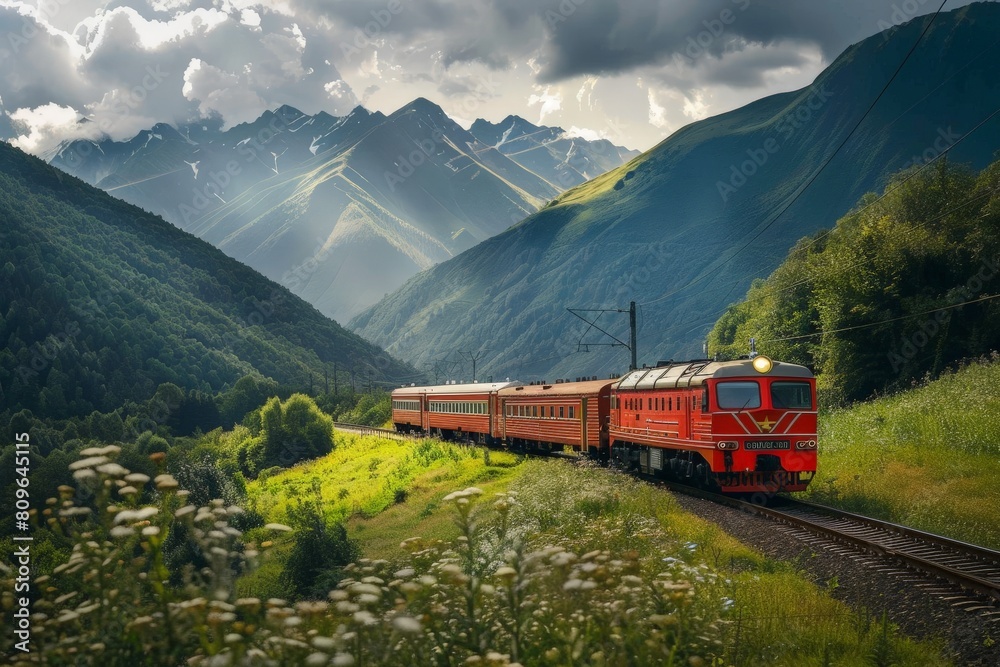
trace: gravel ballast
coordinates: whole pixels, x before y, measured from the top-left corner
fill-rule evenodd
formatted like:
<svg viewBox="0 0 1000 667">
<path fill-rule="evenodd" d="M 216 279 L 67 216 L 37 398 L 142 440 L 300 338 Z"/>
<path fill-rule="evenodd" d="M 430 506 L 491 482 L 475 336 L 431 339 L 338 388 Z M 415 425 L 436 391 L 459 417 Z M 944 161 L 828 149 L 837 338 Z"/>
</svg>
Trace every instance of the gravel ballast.
<svg viewBox="0 0 1000 667">
<path fill-rule="evenodd" d="M 675 493 L 678 503 L 686 510 L 716 524 L 735 538 L 774 559 L 792 562 L 821 586 L 836 578 L 837 584 L 831 594 L 855 609 L 867 608 L 881 616 L 884 609 L 892 623 L 908 636 L 923 639 L 941 639 L 946 643 L 948 655 L 957 665 L 972 667 L 993 667 L 1000 662 L 1000 632 L 1000 605 L 923 574 L 907 570 L 890 561 L 777 522 L 705 500 Z"/>
</svg>

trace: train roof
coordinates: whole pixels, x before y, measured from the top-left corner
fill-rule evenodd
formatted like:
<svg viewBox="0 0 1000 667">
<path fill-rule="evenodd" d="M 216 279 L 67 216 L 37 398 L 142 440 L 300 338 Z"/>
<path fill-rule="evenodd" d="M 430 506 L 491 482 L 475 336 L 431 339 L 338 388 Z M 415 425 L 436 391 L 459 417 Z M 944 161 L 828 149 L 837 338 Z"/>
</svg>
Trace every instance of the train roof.
<svg viewBox="0 0 1000 667">
<path fill-rule="evenodd" d="M 507 388 L 499 392 L 506 397 L 565 395 L 599 394 L 604 389 L 617 381 L 612 379 L 592 380 L 587 381 L 528 385 Z"/>
<path fill-rule="evenodd" d="M 766 373 L 761 373 L 755 370 L 750 359 L 720 362 L 707 360 L 673 363 L 663 366 L 635 370 L 624 376 L 618 381 L 617 390 L 638 390 L 680 388 L 700 386 L 708 379 L 747 377 L 790 377 L 813 378 L 813 374 L 808 368 L 795 364 L 772 361 L 772 368 Z"/>
<path fill-rule="evenodd" d="M 465 394 L 492 393 L 508 387 L 520 386 L 524 383 L 517 381 L 468 383 L 412 387 L 403 387 L 393 390 L 392 394 Z"/>
</svg>

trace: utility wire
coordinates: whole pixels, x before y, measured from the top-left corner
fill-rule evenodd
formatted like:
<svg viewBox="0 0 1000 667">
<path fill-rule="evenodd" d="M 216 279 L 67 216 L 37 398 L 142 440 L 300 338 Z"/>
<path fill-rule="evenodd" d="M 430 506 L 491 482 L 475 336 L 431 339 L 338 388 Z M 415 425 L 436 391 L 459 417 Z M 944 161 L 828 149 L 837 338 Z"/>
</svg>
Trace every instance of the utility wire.
<svg viewBox="0 0 1000 667">
<path fill-rule="evenodd" d="M 907 174 L 903 178 L 896 182 L 892 188 L 888 189 L 879 197 L 856 211 L 850 211 L 847 215 L 856 215 L 862 213 L 880 202 L 886 197 L 902 187 L 906 183 L 939 159 L 945 156 L 955 147 L 993 118 L 1000 114 L 1000 106 L 990 114 L 939 154 L 926 162 L 918 168 Z M 794 248 L 789 252 L 789 256 L 797 252 L 803 252 L 833 232 L 835 226 L 823 232 L 805 246 L 798 248 Z"/>
<path fill-rule="evenodd" d="M 985 198 L 996 194 L 1000 191 L 1000 187 L 987 190 L 965 200 L 961 203 L 943 213 L 937 217 L 919 224 L 928 225 L 937 222 L 958 211 Z M 815 275 L 811 275 L 796 282 L 776 290 L 776 294 L 788 291 L 807 283 L 815 279 Z M 840 267 L 841 270 L 848 270 L 869 262 L 869 257 L 861 257 L 856 261 L 845 267 Z"/>
<path fill-rule="evenodd" d="M 929 314 L 948 310 L 975 303 L 987 301 L 998 298 L 1000 298 L 1000 294 L 996 294 L 983 297 L 948 306 L 927 310 L 922 312 L 893 318 L 882 321 L 814 333 L 788 337 L 778 338 L 760 341 L 762 343 L 778 342 L 811 338 L 828 334 L 864 329 L 913 318 Z"/>
</svg>

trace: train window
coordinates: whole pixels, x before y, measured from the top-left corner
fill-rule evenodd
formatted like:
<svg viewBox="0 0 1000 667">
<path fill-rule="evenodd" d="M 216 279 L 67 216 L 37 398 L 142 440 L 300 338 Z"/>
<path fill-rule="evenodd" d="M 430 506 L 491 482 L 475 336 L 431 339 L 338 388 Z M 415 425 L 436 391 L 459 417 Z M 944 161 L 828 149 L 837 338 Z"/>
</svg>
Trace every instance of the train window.
<svg viewBox="0 0 1000 667">
<path fill-rule="evenodd" d="M 532 406 L 532 416 L 534 417 L 538 417 L 538 406 Z"/>
<path fill-rule="evenodd" d="M 568 416 L 571 420 L 572 419 L 574 418 L 575 414 L 574 415 L 575 410 L 574 406 L 570 406 L 568 409 Z"/>
<path fill-rule="evenodd" d="M 720 382 L 717 386 L 717 401 L 720 409 L 733 409 L 738 410 L 759 408 L 761 404 L 760 387 L 757 382 L 747 381 L 734 381 L 730 382 Z"/>
<path fill-rule="evenodd" d="M 673 401 L 672 397 L 669 397 L 668 400 L 668 410 L 672 411 L 673 409 Z"/>
<path fill-rule="evenodd" d="M 771 395 L 772 407 L 778 409 L 812 409 L 811 388 L 809 382 L 773 382 L 771 385 Z"/>
<path fill-rule="evenodd" d="M 561 406 L 559 408 L 559 416 L 560 418 L 564 418 L 564 408 L 565 407 Z"/>
<path fill-rule="evenodd" d="M 705 386 L 702 387 L 701 404 L 701 412 L 709 412 L 709 401 L 708 388 Z"/>
</svg>

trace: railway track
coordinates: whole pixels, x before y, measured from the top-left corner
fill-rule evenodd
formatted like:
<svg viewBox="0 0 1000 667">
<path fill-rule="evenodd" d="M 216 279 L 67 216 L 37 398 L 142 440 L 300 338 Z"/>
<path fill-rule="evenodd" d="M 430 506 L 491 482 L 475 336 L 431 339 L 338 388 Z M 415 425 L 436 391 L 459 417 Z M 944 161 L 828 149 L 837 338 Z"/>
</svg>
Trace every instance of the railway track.
<svg viewBox="0 0 1000 667">
<path fill-rule="evenodd" d="M 979 612 L 1000 622 L 1000 552 L 903 526 L 800 500 L 782 497 L 765 506 L 668 483 L 672 490 L 706 499 L 779 522 L 786 527 L 786 531 L 808 542 L 863 561 L 881 571 L 899 576 L 911 584 L 943 598 L 953 606 L 972 612 Z"/>
<path fill-rule="evenodd" d="M 990 616 L 1000 623 L 1000 552 L 895 524 L 800 500 L 782 497 L 765 506 L 672 483 L 665 483 L 671 490 L 705 499 L 779 522 L 791 533 L 817 546 L 835 550 L 846 556 L 863 555 L 868 563 L 881 571 L 901 576 L 913 585 L 944 598 L 953 606 Z M 398 433 L 394 430 L 335 422 L 335 429 L 404 441 L 419 437 Z M 560 458 L 579 459 L 574 455 L 554 451 L 547 455 Z"/>
<path fill-rule="evenodd" d="M 368 435 L 403 441 L 416 439 L 416 436 L 409 435 L 397 432 L 393 429 L 389 429 L 339 422 L 334 422 L 334 429 L 362 435 Z"/>
</svg>

